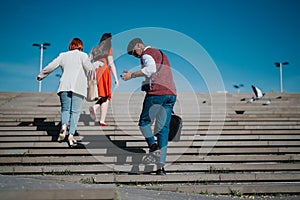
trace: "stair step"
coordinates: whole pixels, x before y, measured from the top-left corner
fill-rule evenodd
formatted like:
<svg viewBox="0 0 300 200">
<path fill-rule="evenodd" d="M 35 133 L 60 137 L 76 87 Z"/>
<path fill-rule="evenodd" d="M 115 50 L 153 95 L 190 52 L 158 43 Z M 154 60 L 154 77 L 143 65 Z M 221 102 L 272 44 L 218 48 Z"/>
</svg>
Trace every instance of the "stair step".
<svg viewBox="0 0 300 200">
<path fill-rule="evenodd" d="M 77 147 L 70 148 L 66 141 L 59 143 L 57 139 L 60 128 L 60 102 L 56 93 L 0 93 L 0 175 L 12 175 L 19 178 L 27 177 L 48 180 L 74 182 L 79 183 L 86 180 L 96 185 L 127 184 L 144 185 L 149 189 L 171 191 L 183 191 L 199 193 L 231 194 L 237 192 L 248 194 L 300 193 L 300 93 L 268 93 L 260 100 L 250 104 L 245 101 L 254 95 L 246 93 L 237 94 L 178 93 L 178 100 L 173 111 L 184 119 L 180 142 L 169 142 L 166 163 L 167 176 L 155 176 L 156 165 L 146 165 L 142 163 L 143 157 L 149 153 L 148 146 L 137 125 L 143 102 L 144 93 L 137 93 L 115 93 L 109 107 L 106 122 L 111 125 L 107 127 L 100 127 L 97 121 L 92 121 L 89 115 L 89 108 L 95 102 L 84 102 L 75 137 L 79 142 Z M 54 198 L 53 193 L 41 189 L 29 190 L 27 194 L 42 192 Z M 108 188 L 109 198 L 114 198 L 115 188 Z M 0 190 L 0 195 L 11 195 L 13 190 Z M 268 99 L 272 99 L 272 103 L 267 106 L 261 105 Z M 236 114 L 236 110 L 245 110 L 244 114 Z M 102 194 L 92 190 L 88 194 Z M 54 189 L 53 192 L 59 193 L 63 190 Z M 21 196 L 27 193 L 15 193 Z"/>
<path fill-rule="evenodd" d="M 205 156 L 195 155 L 181 155 L 177 156 L 171 153 L 167 158 L 167 163 L 181 163 L 190 165 L 191 163 L 196 164 L 208 163 L 212 164 L 225 163 L 243 163 L 248 164 L 255 163 L 260 164 L 271 163 L 276 164 L 277 162 L 284 163 L 288 163 L 297 164 L 300 160 L 300 155 L 290 155 L 286 154 L 282 155 L 258 155 L 260 154 L 252 155 L 209 155 Z M 24 154 L 24 156 L 12 157 L 0 157 L 0 165 L 6 164 L 13 165 L 17 164 L 32 165 L 41 165 L 54 164 L 52 165 L 65 164 L 73 165 L 82 164 L 92 164 L 101 162 L 108 163 L 117 160 L 116 154 L 111 153 L 111 155 L 99 155 L 86 154 L 70 155 L 66 156 L 62 150 L 62 153 L 58 155 L 46 156 L 41 155 L 41 156 L 30 157 Z M 137 154 L 124 153 L 124 156 L 128 155 L 125 162 L 132 164 L 132 156 Z"/>
</svg>

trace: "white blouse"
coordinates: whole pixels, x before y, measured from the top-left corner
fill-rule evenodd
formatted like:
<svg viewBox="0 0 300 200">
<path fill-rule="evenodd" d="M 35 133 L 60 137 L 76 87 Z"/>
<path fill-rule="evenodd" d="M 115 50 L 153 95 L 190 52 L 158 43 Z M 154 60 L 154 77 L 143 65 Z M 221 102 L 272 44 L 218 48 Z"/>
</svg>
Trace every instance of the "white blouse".
<svg viewBox="0 0 300 200">
<path fill-rule="evenodd" d="M 70 91 L 83 96 L 86 97 L 87 93 L 87 71 L 94 69 L 92 64 L 89 59 L 87 54 L 81 51 L 77 50 L 74 50 L 66 52 L 60 53 L 58 57 L 48 64 L 38 75 L 40 78 L 44 78 L 61 65 L 62 71 L 62 75 L 60 79 L 59 87 L 57 92 Z"/>
</svg>

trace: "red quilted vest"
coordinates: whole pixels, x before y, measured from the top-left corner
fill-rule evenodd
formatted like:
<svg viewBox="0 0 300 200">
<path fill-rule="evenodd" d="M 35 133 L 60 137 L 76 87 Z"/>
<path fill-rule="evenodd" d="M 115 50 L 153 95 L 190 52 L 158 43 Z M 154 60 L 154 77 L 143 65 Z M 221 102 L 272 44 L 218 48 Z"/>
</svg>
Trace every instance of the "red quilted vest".
<svg viewBox="0 0 300 200">
<path fill-rule="evenodd" d="M 151 56 L 155 60 L 156 66 L 156 70 L 159 72 L 152 75 L 153 85 L 152 90 L 146 94 L 162 96 L 163 95 L 176 95 L 176 87 L 174 82 L 172 73 L 169 61 L 167 56 L 163 53 L 164 58 L 163 59 L 163 64 L 159 71 L 158 70 L 160 66 L 162 60 L 162 56 L 159 50 L 151 47 L 145 50 L 142 54 L 142 55 L 147 54 Z"/>
</svg>

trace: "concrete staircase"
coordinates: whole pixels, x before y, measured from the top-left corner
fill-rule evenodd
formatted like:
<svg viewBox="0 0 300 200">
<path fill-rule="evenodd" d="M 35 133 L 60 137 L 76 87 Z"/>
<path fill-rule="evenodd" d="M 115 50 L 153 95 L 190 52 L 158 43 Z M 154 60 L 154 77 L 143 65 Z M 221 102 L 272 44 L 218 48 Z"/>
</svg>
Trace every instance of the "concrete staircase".
<svg viewBox="0 0 300 200">
<path fill-rule="evenodd" d="M 119 185 L 124 184 L 141 184 L 150 189 L 155 189 L 182 192 L 225 194 L 274 194 L 278 193 L 293 194 L 300 192 L 300 93 L 268 93 L 261 99 L 252 103 L 246 103 L 253 95 L 247 93 L 237 94 L 179 93 L 174 113 L 181 115 L 184 121 L 180 142 L 169 142 L 166 171 L 168 176 L 158 176 L 154 175 L 155 165 L 143 165 L 142 160 L 148 151 L 145 141 L 138 129 L 137 124 L 144 94 L 140 93 L 114 93 L 107 118 L 108 127 L 101 127 L 89 118 L 88 107 L 94 103 L 88 102 L 84 104 L 78 127 L 76 138 L 80 141 L 76 148 L 69 148 L 67 142 L 57 143 L 58 132 L 60 127 L 60 103 L 57 95 L 53 93 L 0 93 L 0 174 L 18 177 L 25 177 L 90 184 L 90 183 Z M 270 105 L 266 104 L 267 100 L 271 100 Z"/>
</svg>

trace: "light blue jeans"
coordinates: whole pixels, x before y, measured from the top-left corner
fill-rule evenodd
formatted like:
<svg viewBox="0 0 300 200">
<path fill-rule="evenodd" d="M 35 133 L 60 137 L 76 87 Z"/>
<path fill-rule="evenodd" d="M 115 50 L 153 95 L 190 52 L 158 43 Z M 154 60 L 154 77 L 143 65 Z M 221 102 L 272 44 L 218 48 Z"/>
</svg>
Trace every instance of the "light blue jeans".
<svg viewBox="0 0 300 200">
<path fill-rule="evenodd" d="M 169 130 L 169 126 L 174 105 L 176 101 L 176 95 L 166 95 L 162 96 L 146 95 L 143 103 L 143 107 L 139 122 L 140 129 L 145 138 L 147 143 L 149 147 L 156 142 L 154 135 L 157 137 L 157 142 L 158 146 L 161 151 L 161 155 L 160 156 L 157 164 L 164 165 L 166 161 L 167 150 L 168 142 Z M 156 123 L 155 134 L 153 134 L 151 126 L 156 118 Z"/>
<path fill-rule="evenodd" d="M 61 105 L 61 121 L 62 125 L 64 125 L 68 126 L 69 120 L 70 122 L 69 134 L 74 135 L 76 130 L 78 121 L 80 116 L 82 106 L 84 98 L 83 96 L 77 94 L 70 91 L 65 91 L 59 93 Z"/>
</svg>

